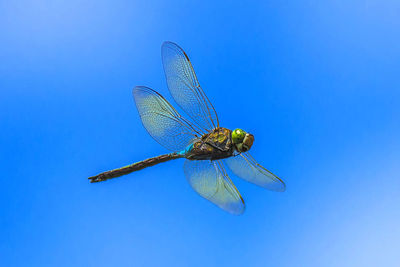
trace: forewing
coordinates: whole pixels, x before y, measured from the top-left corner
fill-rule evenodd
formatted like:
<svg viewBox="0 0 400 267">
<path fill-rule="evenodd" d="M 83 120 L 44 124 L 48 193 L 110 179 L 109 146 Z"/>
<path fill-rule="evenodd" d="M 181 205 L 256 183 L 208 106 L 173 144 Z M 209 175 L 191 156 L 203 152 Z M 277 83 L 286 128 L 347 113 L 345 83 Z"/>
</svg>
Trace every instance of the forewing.
<svg viewBox="0 0 400 267">
<path fill-rule="evenodd" d="M 142 86 L 138 86 L 133 89 L 133 94 L 136 106 L 144 126 L 150 135 L 159 143 L 168 149 L 174 151 L 178 151 L 182 150 L 195 139 L 200 137 L 202 135 L 195 131 L 192 127 L 159 93 L 147 87 Z"/>
<path fill-rule="evenodd" d="M 208 132 L 219 126 L 218 118 L 214 108 L 204 92 L 200 86 L 191 63 L 186 53 L 177 44 L 170 42 L 164 42 L 162 46 L 162 60 L 165 74 L 169 90 L 176 103 L 185 111 L 190 118 L 206 132 Z"/>
<path fill-rule="evenodd" d="M 215 204 L 219 207 L 230 213 L 238 215 L 243 213 L 245 209 L 245 204 L 240 194 L 223 169 L 221 169 L 222 164 L 218 161 L 200 160 L 186 160 L 184 164 L 184 170 L 186 178 L 193 189 L 200 195 Z"/>
<path fill-rule="evenodd" d="M 255 161 L 253 157 L 248 153 L 243 153 L 223 160 L 230 169 L 231 169 L 234 174 L 243 179 L 247 181 L 273 191 L 277 191 L 281 192 L 285 191 L 286 187 L 284 182 L 278 177 Z"/>
</svg>

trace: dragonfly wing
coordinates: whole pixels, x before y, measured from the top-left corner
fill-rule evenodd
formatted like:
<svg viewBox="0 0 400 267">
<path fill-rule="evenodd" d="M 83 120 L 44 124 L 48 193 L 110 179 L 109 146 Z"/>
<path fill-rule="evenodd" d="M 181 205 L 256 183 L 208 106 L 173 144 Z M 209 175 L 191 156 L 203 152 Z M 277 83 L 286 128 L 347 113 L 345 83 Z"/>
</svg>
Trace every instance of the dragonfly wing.
<svg viewBox="0 0 400 267">
<path fill-rule="evenodd" d="M 221 162 L 217 161 L 201 160 L 186 160 L 184 164 L 184 170 L 186 178 L 193 189 L 201 196 L 215 204 L 219 207 L 230 213 L 238 215 L 243 213 L 245 209 L 245 204 L 239 192 L 226 173 Z"/>
<path fill-rule="evenodd" d="M 201 88 L 191 63 L 186 53 L 177 44 L 170 42 L 164 42 L 162 46 L 162 60 L 165 74 L 169 90 L 176 103 L 185 111 L 190 118 L 206 132 L 208 132 L 219 126 L 218 118 L 215 109 Z"/>
<path fill-rule="evenodd" d="M 155 91 L 147 87 L 142 86 L 138 86 L 133 89 L 133 95 L 137 109 L 141 118 L 143 125 L 150 135 L 159 143 L 168 149 L 174 151 L 180 151 L 182 150 L 195 139 L 201 137 L 201 133 L 197 132 L 169 103 L 168 101 Z"/>
<path fill-rule="evenodd" d="M 248 153 L 241 153 L 241 154 L 225 159 L 224 160 L 225 164 L 231 169 L 234 174 L 243 179 L 247 181 L 270 190 L 275 191 L 283 192 L 286 188 L 285 183 L 278 177 L 265 168 L 255 161 L 253 157 Z"/>
</svg>

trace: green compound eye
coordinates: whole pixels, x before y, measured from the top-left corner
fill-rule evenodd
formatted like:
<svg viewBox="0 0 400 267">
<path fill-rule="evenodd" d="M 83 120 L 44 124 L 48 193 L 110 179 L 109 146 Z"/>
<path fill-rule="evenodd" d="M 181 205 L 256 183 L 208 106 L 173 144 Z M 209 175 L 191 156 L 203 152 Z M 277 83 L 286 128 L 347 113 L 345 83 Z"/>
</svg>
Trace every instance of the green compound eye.
<svg viewBox="0 0 400 267">
<path fill-rule="evenodd" d="M 234 144 L 238 144 L 243 142 L 243 140 L 246 134 L 246 132 L 241 129 L 236 129 L 232 131 L 232 140 Z"/>
</svg>

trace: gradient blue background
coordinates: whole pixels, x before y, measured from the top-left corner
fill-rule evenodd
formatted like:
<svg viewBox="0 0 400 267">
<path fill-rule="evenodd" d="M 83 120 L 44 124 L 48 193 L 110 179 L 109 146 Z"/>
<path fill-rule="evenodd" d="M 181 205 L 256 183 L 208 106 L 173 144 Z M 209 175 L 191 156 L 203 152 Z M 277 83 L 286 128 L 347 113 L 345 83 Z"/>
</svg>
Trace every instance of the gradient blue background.
<svg viewBox="0 0 400 267">
<path fill-rule="evenodd" d="M 0 1 L 0 266 L 353 266 L 400 266 L 400 180 L 400 122 L 400 5 L 398 1 L 212 1 L 39 1 Z M 231 128 L 240 127 L 252 132 L 256 138 L 252 153 L 261 163 L 282 177 L 288 185 L 286 193 L 273 193 L 233 177 L 247 204 L 244 216 L 231 216 L 199 197 L 189 186 L 183 175 L 182 160 L 166 163 L 106 183 L 90 184 L 87 177 L 103 171 L 167 152 L 147 134 L 141 124 L 131 96 L 131 89 L 136 85 L 145 85 L 157 90 L 169 99 L 160 58 L 160 46 L 164 40 L 172 40 L 182 46 L 190 56 L 201 84 L 217 109 L 223 126 Z"/>
</svg>

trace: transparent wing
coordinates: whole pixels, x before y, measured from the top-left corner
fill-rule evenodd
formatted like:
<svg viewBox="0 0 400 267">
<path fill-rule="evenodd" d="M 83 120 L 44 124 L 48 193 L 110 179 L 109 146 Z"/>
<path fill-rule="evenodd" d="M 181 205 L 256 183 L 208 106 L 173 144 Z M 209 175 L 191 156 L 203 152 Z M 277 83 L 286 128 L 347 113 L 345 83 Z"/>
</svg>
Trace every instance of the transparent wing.
<svg viewBox="0 0 400 267">
<path fill-rule="evenodd" d="M 177 44 L 170 42 L 164 42 L 162 46 L 162 60 L 168 86 L 170 93 L 176 102 L 194 122 L 207 132 L 219 126 L 218 118 L 215 109 L 200 86 L 191 63 L 186 53 Z"/>
<path fill-rule="evenodd" d="M 185 175 L 189 183 L 194 190 L 203 197 L 217 205 L 219 207 L 230 213 L 238 215 L 243 213 L 245 209 L 245 204 L 240 194 L 223 168 L 222 163 L 218 161 L 200 160 L 186 160 L 184 164 L 184 169 Z"/>
<path fill-rule="evenodd" d="M 242 153 L 238 155 L 223 160 L 230 169 L 231 169 L 234 174 L 243 179 L 247 181 L 255 184 L 270 190 L 282 192 L 286 189 L 285 183 L 278 177 L 256 162 L 254 158 L 248 153 Z"/>
<path fill-rule="evenodd" d="M 138 86 L 133 89 L 133 95 L 136 106 L 144 126 L 150 135 L 159 143 L 168 149 L 174 151 L 178 151 L 182 150 L 195 139 L 201 137 L 201 133 L 195 130 L 190 123 L 189 123 L 157 92 L 147 87 L 142 86 Z"/>
</svg>

